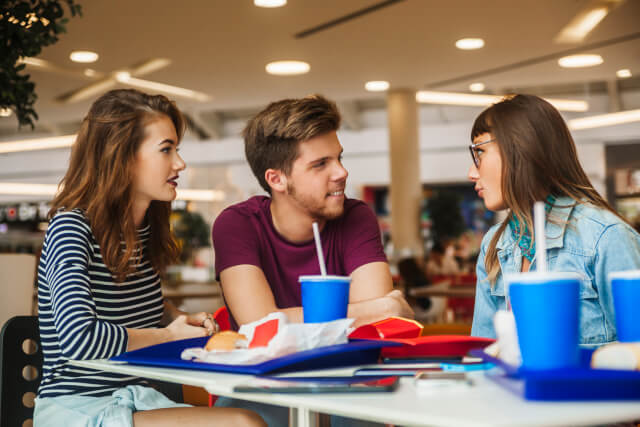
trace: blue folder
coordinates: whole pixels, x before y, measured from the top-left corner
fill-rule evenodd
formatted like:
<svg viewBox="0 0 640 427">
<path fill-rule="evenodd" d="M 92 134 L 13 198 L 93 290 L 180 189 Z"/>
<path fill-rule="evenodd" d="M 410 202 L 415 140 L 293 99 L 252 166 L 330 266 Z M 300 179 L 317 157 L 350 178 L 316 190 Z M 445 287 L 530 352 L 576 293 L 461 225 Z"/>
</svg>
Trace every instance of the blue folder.
<svg viewBox="0 0 640 427">
<path fill-rule="evenodd" d="M 594 369 L 589 366 L 593 349 L 581 349 L 581 361 L 580 366 L 572 368 L 541 370 L 528 370 L 510 365 L 499 359 L 489 356 L 481 348 L 470 351 L 471 355 L 495 364 L 502 369 L 498 372 L 487 371 L 487 376 L 503 387 L 529 400 L 554 401 L 625 400 L 640 400 L 640 372 L 632 371 L 601 369 Z"/>
<path fill-rule="evenodd" d="M 404 344 L 379 340 L 360 340 L 347 343 L 323 347 L 291 354 L 252 365 L 214 364 L 180 359 L 181 352 L 186 348 L 199 347 L 204 347 L 209 337 L 202 337 L 177 341 L 151 346 L 121 354 L 109 360 L 125 362 L 131 364 L 172 368 L 179 368 L 258 375 L 307 370 L 311 370 L 377 363 L 379 358 L 381 348 L 385 347 L 400 346 Z"/>
</svg>

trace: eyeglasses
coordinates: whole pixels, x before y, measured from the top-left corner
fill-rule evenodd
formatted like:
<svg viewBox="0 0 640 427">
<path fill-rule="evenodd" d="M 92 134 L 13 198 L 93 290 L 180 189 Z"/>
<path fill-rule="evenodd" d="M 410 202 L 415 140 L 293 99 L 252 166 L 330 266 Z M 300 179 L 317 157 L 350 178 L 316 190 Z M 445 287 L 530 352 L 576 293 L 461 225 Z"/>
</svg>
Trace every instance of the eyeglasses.
<svg viewBox="0 0 640 427">
<path fill-rule="evenodd" d="M 477 147 L 495 141 L 495 139 L 491 139 L 491 140 L 480 142 L 476 144 L 472 143 L 469 147 L 469 148 L 473 162 L 476 168 L 478 168 L 480 163 L 480 160 L 479 155 L 477 151 Z"/>
</svg>

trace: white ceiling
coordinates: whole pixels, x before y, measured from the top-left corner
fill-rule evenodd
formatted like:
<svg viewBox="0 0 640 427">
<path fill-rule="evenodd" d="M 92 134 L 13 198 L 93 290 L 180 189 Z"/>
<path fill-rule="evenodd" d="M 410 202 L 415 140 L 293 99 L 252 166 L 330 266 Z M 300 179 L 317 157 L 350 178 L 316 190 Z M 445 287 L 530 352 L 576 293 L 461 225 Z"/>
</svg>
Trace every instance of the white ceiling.
<svg viewBox="0 0 640 427">
<path fill-rule="evenodd" d="M 293 34 L 380 2 L 376 0 L 290 0 L 284 8 L 269 9 L 254 7 L 252 0 L 107 0 L 79 0 L 84 16 L 70 19 L 66 32 L 55 45 L 45 48 L 40 57 L 60 66 L 82 70 L 86 65 L 72 63 L 68 57 L 72 50 L 91 50 L 99 53 L 100 59 L 91 68 L 108 73 L 153 57 L 167 57 L 173 64 L 142 78 L 205 92 L 213 97 L 205 104 L 178 99 L 179 105 L 193 114 L 253 109 L 280 98 L 318 92 L 339 101 L 384 99 L 384 95 L 365 92 L 364 83 L 369 80 L 389 80 L 392 88 L 403 88 L 466 91 L 470 82 L 484 82 L 488 92 L 498 93 L 515 88 L 529 88 L 533 91 L 549 86 L 578 88 L 577 97 L 585 97 L 592 82 L 614 81 L 616 69 L 628 68 L 640 76 L 640 0 L 628 0 L 612 11 L 581 44 L 560 45 L 553 42 L 555 35 L 591 0 L 406 0 L 301 39 L 295 38 Z M 90 82 L 81 78 L 30 70 L 38 96 L 39 129 L 59 133 L 63 124 L 80 121 L 92 100 L 60 105 L 53 98 Z M 574 48 L 602 55 L 604 64 L 584 69 L 561 69 L 552 55 Z M 302 76 L 280 77 L 266 75 L 265 63 L 281 59 L 298 59 L 311 63 L 311 73 Z M 461 51 L 454 47 L 455 40 L 464 37 L 483 37 L 487 45 L 478 51 Z M 0 119 L 0 128 L 5 136 L 17 128 L 15 117 Z M 590 49 L 584 47 L 627 36 L 627 41 Z M 546 58 L 531 65 L 518 65 L 525 61 Z M 506 66 L 506 71 L 487 71 Z M 458 80 L 447 85 L 438 82 Z"/>
</svg>

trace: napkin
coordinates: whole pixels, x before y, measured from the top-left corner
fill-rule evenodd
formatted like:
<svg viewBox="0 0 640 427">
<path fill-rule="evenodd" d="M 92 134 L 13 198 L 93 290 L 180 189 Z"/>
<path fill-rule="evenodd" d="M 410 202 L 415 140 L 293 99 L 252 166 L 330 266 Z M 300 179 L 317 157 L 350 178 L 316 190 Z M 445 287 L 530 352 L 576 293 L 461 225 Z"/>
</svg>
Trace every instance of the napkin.
<svg viewBox="0 0 640 427">
<path fill-rule="evenodd" d="M 512 311 L 498 310 L 494 316 L 493 320 L 497 338 L 497 341 L 484 349 L 487 354 L 501 359 L 506 363 L 515 366 L 520 366 L 522 363 L 517 334 L 515 319 Z"/>
<path fill-rule="evenodd" d="M 354 319 L 340 319 L 329 322 L 315 323 L 290 323 L 284 313 L 274 312 L 257 321 L 241 326 L 238 332 L 247 337 L 248 348 L 242 348 L 231 351 L 208 351 L 203 348 L 189 348 L 182 351 L 181 358 L 185 360 L 194 360 L 207 363 L 242 365 L 250 365 L 257 364 L 293 353 L 331 345 L 348 343 L 347 331 Z"/>
</svg>

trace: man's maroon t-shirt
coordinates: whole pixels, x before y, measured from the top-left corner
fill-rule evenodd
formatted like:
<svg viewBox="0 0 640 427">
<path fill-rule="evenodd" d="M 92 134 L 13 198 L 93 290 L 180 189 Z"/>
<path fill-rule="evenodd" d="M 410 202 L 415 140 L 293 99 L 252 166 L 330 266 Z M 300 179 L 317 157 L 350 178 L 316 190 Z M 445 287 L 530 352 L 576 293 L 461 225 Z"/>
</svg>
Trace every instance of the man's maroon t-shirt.
<svg viewBox="0 0 640 427">
<path fill-rule="evenodd" d="M 215 254 L 215 266 L 217 278 L 227 268 L 244 264 L 255 265 L 263 271 L 270 286 L 278 308 L 301 307 L 301 294 L 298 276 L 320 274 L 320 270 L 313 239 L 303 243 L 292 243 L 281 236 L 274 227 L 270 210 L 271 198 L 263 196 L 254 196 L 246 201 L 226 208 L 217 218 L 213 226 L 212 237 Z M 344 205 L 344 214 L 338 218 L 327 222 L 321 233 L 321 238 L 328 275 L 349 275 L 360 266 L 373 262 L 386 262 L 386 257 L 383 250 L 378 223 L 374 214 L 364 202 L 352 199 L 346 199 Z M 237 325 L 230 312 L 232 326 L 237 330 Z M 233 282 L 225 285 L 233 287 Z"/>
</svg>

